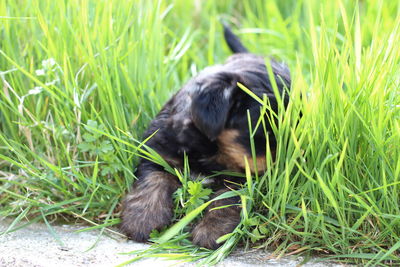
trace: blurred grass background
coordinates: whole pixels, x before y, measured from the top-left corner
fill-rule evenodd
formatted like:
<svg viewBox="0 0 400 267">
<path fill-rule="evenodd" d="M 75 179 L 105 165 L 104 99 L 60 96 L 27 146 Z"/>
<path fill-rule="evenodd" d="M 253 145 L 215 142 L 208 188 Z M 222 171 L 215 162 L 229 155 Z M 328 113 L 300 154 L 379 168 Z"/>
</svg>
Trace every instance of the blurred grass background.
<svg viewBox="0 0 400 267">
<path fill-rule="evenodd" d="M 280 126 L 275 129 L 279 147 L 276 162 L 269 162 L 268 171 L 247 185 L 241 194 L 244 207 L 242 223 L 221 249 L 215 252 L 199 250 L 187 244 L 174 247 L 197 253 L 195 259 L 212 256 L 213 263 L 226 256 L 239 241 L 247 247 L 253 246 L 275 250 L 277 257 L 285 254 L 326 255 L 338 260 L 372 265 L 399 264 L 400 232 L 399 184 L 400 168 L 400 73 L 399 69 L 400 57 L 400 6 L 398 1 L 371 0 L 297 1 L 262 0 L 242 1 L 181 0 L 159 1 L 54 1 L 6 0 L 0 3 L 0 215 L 20 221 L 52 221 L 87 222 L 101 227 L 118 224 L 119 202 L 135 178 L 133 174 L 141 134 L 166 101 L 191 77 L 206 66 L 222 62 L 231 54 L 223 40 L 220 19 L 227 21 L 249 49 L 255 53 L 272 56 L 287 63 L 292 73 L 292 100 L 286 113 L 280 115 Z M 202 202 L 197 201 L 196 207 L 188 207 L 177 201 L 177 213 L 198 207 Z"/>
</svg>

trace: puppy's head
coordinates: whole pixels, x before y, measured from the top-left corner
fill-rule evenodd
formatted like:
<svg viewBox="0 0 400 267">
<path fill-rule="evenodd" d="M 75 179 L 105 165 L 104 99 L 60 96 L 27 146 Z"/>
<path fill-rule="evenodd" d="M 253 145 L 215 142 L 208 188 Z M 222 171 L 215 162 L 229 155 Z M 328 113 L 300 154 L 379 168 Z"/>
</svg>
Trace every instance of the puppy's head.
<svg viewBox="0 0 400 267">
<path fill-rule="evenodd" d="M 212 141 L 214 141 L 224 128 L 228 120 L 232 108 L 234 104 L 236 95 L 239 89 L 236 84 L 239 82 L 243 82 L 239 74 L 227 72 L 218 72 L 208 76 L 203 81 L 195 83 L 197 87 L 192 97 L 191 113 L 193 122 L 198 129 Z"/>
<path fill-rule="evenodd" d="M 196 88 L 192 95 L 191 114 L 194 125 L 206 136 L 212 141 L 216 140 L 224 129 L 235 129 L 242 133 L 248 133 L 248 118 L 247 113 L 249 110 L 252 120 L 258 120 L 260 112 L 260 104 L 245 92 L 238 87 L 237 83 L 240 83 L 247 87 L 254 94 L 262 99 L 264 94 L 268 96 L 272 110 L 277 111 L 278 106 L 264 63 L 264 59 L 248 54 L 242 56 L 238 56 L 213 72 L 202 75 L 196 82 Z M 290 78 L 288 68 L 275 62 L 272 62 L 276 81 L 280 92 L 283 92 L 285 88 L 290 86 Z"/>
</svg>

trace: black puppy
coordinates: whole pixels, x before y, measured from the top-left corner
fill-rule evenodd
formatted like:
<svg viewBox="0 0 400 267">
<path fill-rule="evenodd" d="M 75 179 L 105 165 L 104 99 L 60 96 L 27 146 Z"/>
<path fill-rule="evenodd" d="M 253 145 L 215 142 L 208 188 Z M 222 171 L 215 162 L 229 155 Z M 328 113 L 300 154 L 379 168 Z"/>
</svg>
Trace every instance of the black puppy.
<svg viewBox="0 0 400 267">
<path fill-rule="evenodd" d="M 158 131 L 146 144 L 156 151 L 173 167 L 179 168 L 183 166 L 184 153 L 188 156 L 191 173 L 209 175 L 216 171 L 228 170 L 233 171 L 244 171 L 244 157 L 248 157 L 249 162 L 252 162 L 248 124 L 247 110 L 249 110 L 253 127 L 260 116 L 260 104 L 238 87 L 238 82 L 244 85 L 260 98 L 266 93 L 273 110 L 277 113 L 278 105 L 267 72 L 264 58 L 250 53 L 247 50 L 229 28 L 225 27 L 224 33 L 227 44 L 235 54 L 228 59 L 225 64 L 208 67 L 191 80 L 167 102 L 145 133 L 145 138 Z M 173 204 L 172 195 L 180 185 L 176 177 L 165 171 L 159 165 L 142 158 L 136 172 L 137 180 L 132 190 L 126 197 L 123 203 L 121 230 L 131 239 L 142 242 L 147 240 L 152 230 L 162 228 L 170 223 L 173 214 Z M 219 237 L 232 231 L 240 221 L 240 211 L 239 204 L 220 209 L 209 210 L 216 207 L 239 203 L 239 199 L 234 197 L 212 202 L 201 222 L 192 231 L 194 243 L 204 247 L 215 249 L 219 246 L 216 241 Z M 271 64 L 279 90 L 288 103 L 284 88 L 290 88 L 290 73 L 286 66 L 271 60 Z M 258 170 L 265 170 L 266 137 L 264 131 L 261 129 L 256 132 L 254 139 L 257 155 Z M 219 188 L 214 196 L 218 195 L 228 190 L 221 181 L 235 178 L 225 176 L 216 178 Z M 271 130 L 269 128 L 271 152 L 275 151 L 276 142 Z"/>
</svg>

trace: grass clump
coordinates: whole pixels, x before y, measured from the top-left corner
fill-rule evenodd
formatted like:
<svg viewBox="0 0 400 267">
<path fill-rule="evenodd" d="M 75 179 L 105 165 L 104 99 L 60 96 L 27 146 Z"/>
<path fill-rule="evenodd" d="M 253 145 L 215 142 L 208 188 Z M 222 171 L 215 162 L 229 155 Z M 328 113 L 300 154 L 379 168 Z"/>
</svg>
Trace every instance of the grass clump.
<svg viewBox="0 0 400 267">
<path fill-rule="evenodd" d="M 0 215 L 16 218 L 15 222 L 29 218 L 30 222 L 43 220 L 47 223 L 60 219 L 72 222 L 91 222 L 99 228 L 118 224 L 119 201 L 134 180 L 133 169 L 140 153 L 161 164 L 178 176 L 184 186 L 176 196 L 176 225 L 163 233 L 154 233 L 153 238 L 159 242 L 149 250 L 139 253 L 140 257 L 160 255 L 183 260 L 203 259 L 207 263 L 215 263 L 230 253 L 237 243 L 275 250 L 275 255 L 295 254 L 310 255 L 314 253 L 338 260 L 369 265 L 400 264 L 400 210 L 399 206 L 400 166 L 400 107 L 399 80 L 400 7 L 397 1 L 370 0 L 362 1 L 201 1 L 126 1 L 117 3 L 112 1 L 23 1 L 6 1 L 0 3 Z M 223 61 L 230 53 L 224 44 L 219 22 L 220 17 L 236 26 L 243 41 L 251 51 L 281 59 L 290 66 L 293 83 L 290 103 L 286 111 L 276 114 L 279 124 L 273 127 L 278 144 L 275 162 L 269 154 L 268 169 L 263 175 L 244 174 L 248 182 L 237 193 L 242 199 L 242 222 L 232 234 L 223 237 L 225 244 L 215 252 L 193 247 L 187 239 L 190 224 L 210 202 L 210 193 L 197 182 L 188 182 L 189 170 L 174 170 L 140 141 L 144 129 L 169 97 L 190 77 L 206 66 Z M 264 105 L 264 112 L 270 117 L 266 101 L 259 99 Z M 260 120 L 258 127 L 275 122 Z"/>
</svg>

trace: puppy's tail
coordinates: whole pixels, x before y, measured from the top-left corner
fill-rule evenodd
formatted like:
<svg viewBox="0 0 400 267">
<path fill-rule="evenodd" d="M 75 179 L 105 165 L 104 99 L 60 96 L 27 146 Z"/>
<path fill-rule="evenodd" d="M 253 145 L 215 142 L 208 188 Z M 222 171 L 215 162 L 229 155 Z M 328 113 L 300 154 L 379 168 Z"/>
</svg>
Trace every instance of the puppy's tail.
<svg viewBox="0 0 400 267">
<path fill-rule="evenodd" d="M 233 53 L 247 53 L 249 52 L 246 47 L 242 44 L 240 40 L 231 30 L 225 23 L 222 23 L 224 28 L 224 35 L 226 42 Z"/>
</svg>

